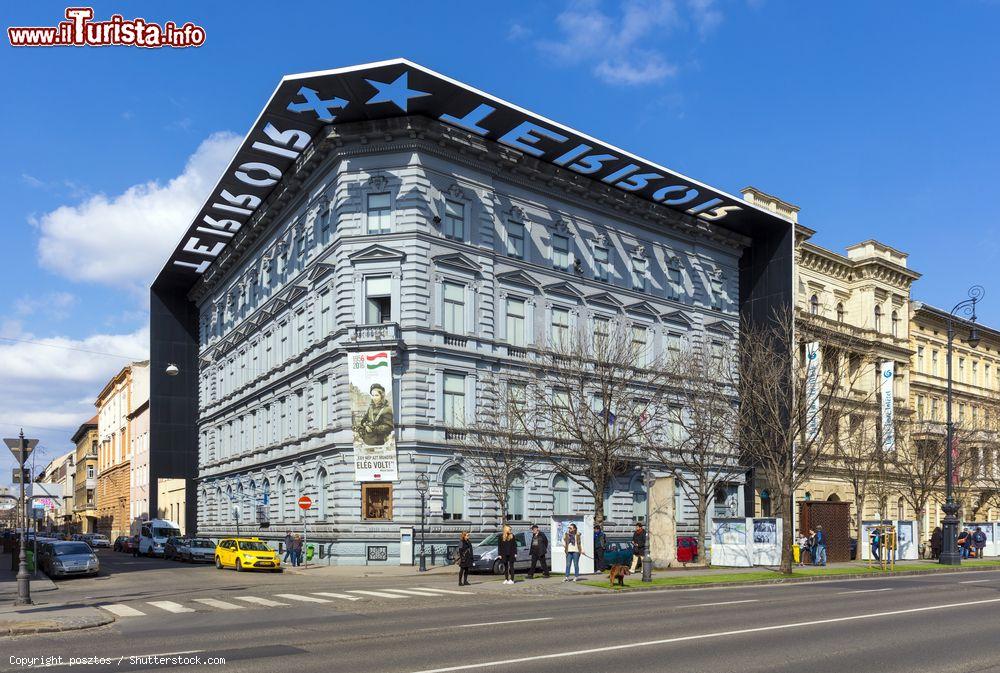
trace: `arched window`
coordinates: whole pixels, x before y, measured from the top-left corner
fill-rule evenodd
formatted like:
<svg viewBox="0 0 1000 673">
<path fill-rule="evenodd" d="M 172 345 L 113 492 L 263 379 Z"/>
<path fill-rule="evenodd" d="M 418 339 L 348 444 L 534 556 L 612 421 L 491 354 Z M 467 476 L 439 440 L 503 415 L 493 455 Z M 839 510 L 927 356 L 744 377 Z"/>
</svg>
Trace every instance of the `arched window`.
<svg viewBox="0 0 1000 673">
<path fill-rule="evenodd" d="M 810 315 L 819 315 L 819 300 L 817 295 L 813 294 L 810 299 Z"/>
<path fill-rule="evenodd" d="M 267 519 L 270 520 L 272 516 L 271 498 L 270 489 L 270 483 L 268 479 L 264 477 L 261 489 L 262 497 L 261 502 L 264 504 L 267 515 Z"/>
<path fill-rule="evenodd" d="M 231 485 L 226 488 L 226 502 L 222 505 L 225 509 L 225 516 L 221 519 L 227 523 L 232 523 L 233 519 L 232 517 L 233 509 L 232 511 L 233 499 L 233 490 Z"/>
<path fill-rule="evenodd" d="M 293 479 L 292 498 L 293 516 L 295 513 L 295 509 L 298 509 L 296 504 L 298 499 L 305 494 L 303 492 L 303 479 L 301 473 L 296 473 Z M 304 510 L 298 510 L 303 515 L 304 517 Z"/>
<path fill-rule="evenodd" d="M 279 476 L 276 484 L 277 492 L 277 515 L 276 520 L 280 521 L 284 521 L 287 514 L 286 507 L 287 502 L 286 487 L 286 483 L 283 476 Z"/>
<path fill-rule="evenodd" d="M 874 328 L 876 332 L 881 332 L 882 328 L 882 310 L 880 306 L 876 305 L 874 311 Z"/>
<path fill-rule="evenodd" d="M 633 482 L 632 491 L 632 508 L 633 522 L 637 521 L 641 521 L 645 522 L 647 511 L 646 512 L 647 495 L 641 477 Z"/>
<path fill-rule="evenodd" d="M 511 478 L 507 494 L 507 519 L 510 521 L 520 521 L 524 519 L 525 497 L 524 481 L 522 475 L 516 474 Z"/>
<path fill-rule="evenodd" d="M 459 520 L 463 519 L 464 509 L 464 483 L 462 471 L 459 468 L 453 467 L 446 470 L 443 480 L 443 520 Z"/>
<path fill-rule="evenodd" d="M 772 501 L 768 490 L 765 489 L 760 491 L 761 511 L 761 515 L 764 517 L 770 517 L 772 510 Z"/>
<path fill-rule="evenodd" d="M 327 473 L 325 469 L 321 468 L 317 475 L 317 492 L 316 497 L 317 519 L 323 522 L 327 517 Z"/>
<path fill-rule="evenodd" d="M 891 323 L 892 337 L 899 337 L 899 321 L 898 312 L 894 310 L 891 315 Z"/>
<path fill-rule="evenodd" d="M 563 475 L 557 475 L 553 481 L 553 514 L 558 515 L 565 515 L 569 514 L 569 480 Z"/>
<path fill-rule="evenodd" d="M 905 520 L 905 507 L 903 498 L 899 498 L 897 505 L 897 520 Z"/>
<path fill-rule="evenodd" d="M 845 318 L 845 312 L 844 307 L 842 302 L 838 302 L 837 307 L 837 320 L 839 323 L 843 323 Z"/>
<path fill-rule="evenodd" d="M 242 484 L 238 484 L 236 491 L 235 500 L 231 504 L 235 521 L 239 524 L 245 523 L 244 510 L 243 506 L 244 502 L 244 488 Z"/>
</svg>

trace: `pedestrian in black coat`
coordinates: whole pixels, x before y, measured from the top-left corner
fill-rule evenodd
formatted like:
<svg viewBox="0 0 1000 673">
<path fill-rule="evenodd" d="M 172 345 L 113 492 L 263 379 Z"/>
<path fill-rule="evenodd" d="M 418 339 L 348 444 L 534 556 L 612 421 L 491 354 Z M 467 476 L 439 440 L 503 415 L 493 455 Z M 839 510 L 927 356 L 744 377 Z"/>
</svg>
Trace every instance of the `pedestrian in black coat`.
<svg viewBox="0 0 1000 673">
<path fill-rule="evenodd" d="M 516 560 L 517 548 L 517 543 L 510 526 L 504 524 L 498 544 L 498 556 L 505 568 L 505 577 L 504 584 L 514 584 L 514 565 Z"/>
<path fill-rule="evenodd" d="M 532 525 L 531 530 L 532 536 L 530 544 L 530 552 L 531 564 L 527 576 L 528 579 L 533 579 L 536 566 L 540 563 L 540 567 L 545 578 L 549 577 L 549 571 L 546 562 L 546 558 L 549 542 L 547 536 L 543 533 L 537 525 Z"/>
<path fill-rule="evenodd" d="M 473 548 L 469 538 L 469 533 L 465 531 L 460 533 L 460 542 L 458 552 L 459 578 L 459 586 L 465 586 L 469 585 L 468 578 L 469 571 L 473 566 Z"/>
</svg>

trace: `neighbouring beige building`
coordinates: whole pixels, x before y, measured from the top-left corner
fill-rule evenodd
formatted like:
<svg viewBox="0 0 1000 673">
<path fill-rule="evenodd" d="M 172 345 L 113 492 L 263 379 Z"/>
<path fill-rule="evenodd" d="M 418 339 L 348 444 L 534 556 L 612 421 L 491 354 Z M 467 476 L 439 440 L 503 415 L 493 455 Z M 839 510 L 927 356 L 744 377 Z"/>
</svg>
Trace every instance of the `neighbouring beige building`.
<svg viewBox="0 0 1000 673">
<path fill-rule="evenodd" d="M 955 324 L 952 366 L 953 393 L 952 418 L 956 430 L 961 466 L 956 470 L 959 480 L 956 497 L 963 507 L 958 514 L 964 521 L 995 521 L 1000 514 L 1000 466 L 998 462 L 1000 444 L 1000 331 L 979 325 L 980 342 L 975 349 L 968 344 L 969 326 L 961 321 L 961 314 Z M 914 442 L 918 448 L 929 443 L 944 444 L 946 435 L 947 355 L 948 311 L 915 301 L 911 310 L 911 343 L 913 359 L 910 403 L 915 417 Z M 939 525 L 944 515 L 940 508 L 943 498 L 942 492 L 929 506 L 923 521 L 924 531 Z"/>
<path fill-rule="evenodd" d="M 98 530 L 112 538 L 130 534 L 133 510 L 131 506 L 132 484 L 132 417 L 135 407 L 133 402 L 135 395 L 133 375 L 135 370 L 148 369 L 148 361 L 126 365 L 107 383 L 95 402 L 98 412 L 98 487 L 97 491 Z"/>
<path fill-rule="evenodd" d="M 39 530 L 58 531 L 65 532 L 69 530 L 73 514 L 75 466 L 75 451 L 71 451 L 57 457 L 48 463 L 36 477 L 37 486 L 32 486 L 33 503 L 44 503 L 44 518 L 37 522 Z"/>
<path fill-rule="evenodd" d="M 74 478 L 73 522 L 72 526 L 73 532 L 86 533 L 97 533 L 98 515 L 97 505 L 98 439 L 98 416 L 95 415 L 77 429 L 71 439 L 75 446 L 76 472 Z"/>
<path fill-rule="evenodd" d="M 169 520 L 177 524 L 182 534 L 187 532 L 186 527 L 185 508 L 186 504 L 185 487 L 186 481 L 182 479 L 159 479 L 158 484 L 158 506 L 156 517 Z"/>
<path fill-rule="evenodd" d="M 873 425 L 869 420 L 878 414 L 877 386 L 880 362 L 893 361 L 895 370 L 894 401 L 898 418 L 907 413 L 911 351 L 909 337 L 910 288 L 921 275 L 908 268 L 907 254 L 875 240 L 868 240 L 848 247 L 843 255 L 811 242 L 815 231 L 798 223 L 799 207 L 748 186 L 742 193 L 747 201 L 782 214 L 796 222 L 795 315 L 798 347 L 803 358 L 807 342 L 820 343 L 821 366 L 826 379 L 838 381 L 838 404 L 847 411 L 835 422 L 824 422 L 820 431 L 829 437 L 824 456 L 809 479 L 796 491 L 795 500 L 826 500 L 851 502 L 852 525 L 856 518 L 855 497 L 852 481 L 843 469 L 842 451 L 848 450 L 847 442 L 862 436 L 861 427 Z M 773 509 L 765 486 L 756 493 L 756 511 L 768 515 Z M 863 508 L 865 518 L 876 517 L 880 506 L 869 493 Z M 864 436 L 874 450 L 879 439 L 870 428 Z"/>
</svg>

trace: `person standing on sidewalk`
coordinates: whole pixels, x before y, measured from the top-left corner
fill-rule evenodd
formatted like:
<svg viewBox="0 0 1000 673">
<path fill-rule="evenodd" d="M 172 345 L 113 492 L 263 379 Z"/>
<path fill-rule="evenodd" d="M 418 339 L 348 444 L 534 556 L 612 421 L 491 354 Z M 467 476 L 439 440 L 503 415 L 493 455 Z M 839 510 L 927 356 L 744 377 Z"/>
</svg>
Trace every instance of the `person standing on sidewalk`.
<svg viewBox="0 0 1000 673">
<path fill-rule="evenodd" d="M 470 541 L 468 532 L 463 530 L 460 534 L 460 542 L 458 552 L 459 578 L 458 579 L 459 586 L 469 586 L 468 577 L 469 571 L 473 565 L 473 548 Z"/>
<path fill-rule="evenodd" d="M 570 581 L 570 571 L 572 566 L 574 569 L 574 577 L 572 581 L 579 581 L 579 566 L 580 556 L 582 552 L 582 537 L 578 531 L 576 525 L 571 523 L 563 539 L 563 546 L 565 551 L 566 559 L 565 576 L 564 581 Z"/>
<path fill-rule="evenodd" d="M 296 534 L 293 538 L 292 545 L 292 560 L 293 566 L 297 567 L 301 565 L 302 549 L 303 543 L 300 535 Z"/>
<path fill-rule="evenodd" d="M 939 560 L 943 545 L 943 535 L 941 527 L 937 526 L 933 531 L 930 537 L 931 557 L 934 560 Z"/>
<path fill-rule="evenodd" d="M 516 539 L 509 525 L 504 525 L 502 529 L 502 534 L 498 542 L 498 556 L 504 565 L 505 575 L 504 584 L 514 584 L 515 560 L 516 562 L 517 544 Z"/>
<path fill-rule="evenodd" d="M 984 550 L 987 540 L 986 534 L 982 530 L 978 525 L 972 535 L 972 541 L 976 551 L 976 558 L 979 559 L 983 558 Z"/>
<path fill-rule="evenodd" d="M 962 559 L 968 559 L 970 556 L 972 541 L 971 534 L 967 528 L 964 528 L 959 534 L 957 538 L 957 544 L 960 549 Z"/>
<path fill-rule="evenodd" d="M 287 564 L 292 554 L 292 550 L 293 538 L 291 531 L 286 531 L 286 534 L 284 538 L 284 554 L 282 562 Z"/>
<path fill-rule="evenodd" d="M 635 529 L 632 540 L 633 548 L 633 555 L 631 563 L 630 572 L 635 573 L 638 565 L 644 555 L 647 542 L 647 535 L 642 522 L 638 520 L 635 525 Z"/>
<path fill-rule="evenodd" d="M 825 566 L 827 563 L 827 538 L 822 526 L 817 526 L 814 538 L 814 545 L 813 549 L 814 565 Z"/>
<path fill-rule="evenodd" d="M 595 568 L 596 572 L 603 572 L 605 569 L 604 555 L 607 542 L 606 536 L 600 524 L 596 524 L 594 528 L 594 554 Z"/>
<path fill-rule="evenodd" d="M 531 564 L 528 571 L 527 578 L 533 579 L 536 566 L 540 561 L 540 567 L 545 578 L 549 577 L 549 571 L 546 562 L 546 556 L 549 542 L 545 534 L 541 532 L 539 526 L 536 524 L 531 526 L 531 530 L 532 536 L 530 544 L 530 552 Z"/>
</svg>

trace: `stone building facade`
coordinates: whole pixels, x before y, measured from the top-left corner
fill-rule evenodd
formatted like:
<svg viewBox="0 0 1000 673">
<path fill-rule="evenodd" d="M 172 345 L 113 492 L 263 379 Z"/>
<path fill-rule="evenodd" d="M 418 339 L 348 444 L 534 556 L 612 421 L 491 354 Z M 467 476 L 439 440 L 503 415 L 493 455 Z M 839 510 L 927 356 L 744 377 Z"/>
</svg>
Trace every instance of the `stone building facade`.
<svg viewBox="0 0 1000 673">
<path fill-rule="evenodd" d="M 132 391 L 127 419 L 129 429 L 130 461 L 130 521 L 150 520 L 149 499 L 150 482 L 149 455 L 149 370 L 148 362 L 132 365 L 131 383 Z"/>
<path fill-rule="evenodd" d="M 74 532 L 85 533 L 97 533 L 98 513 L 97 504 L 98 478 L 98 418 L 96 415 L 80 426 L 71 438 L 75 446 L 76 472 L 74 478 L 74 503 L 72 528 Z"/>
<path fill-rule="evenodd" d="M 420 521 L 415 476 L 426 473 L 432 486 L 428 529 L 438 562 L 460 530 L 493 531 L 497 507 L 464 468 L 460 441 L 447 430 L 474 419 L 483 376 L 521 366 L 558 330 L 592 328 L 595 319 L 616 316 L 630 324 L 655 354 L 694 340 L 730 346 L 738 333 L 739 260 L 747 239 L 688 217 L 655 212 L 631 196 L 557 185 L 553 166 L 522 161 L 511 171 L 510 149 L 419 117 L 338 126 L 327 135 L 333 149 L 295 188 L 263 234 L 191 294 L 198 305 L 200 342 L 198 532 L 212 537 L 235 532 L 238 515 L 242 530 L 274 538 L 307 526 L 309 538 L 327 542 L 334 563 L 363 564 L 385 552 L 389 563 L 399 563 L 399 529 Z M 352 455 L 353 432 L 347 397 L 347 353 L 358 350 L 391 352 L 399 479 L 392 483 L 356 483 Z M 593 511 L 589 497 L 535 462 L 512 486 L 511 520 L 517 528 L 545 520 L 556 510 Z M 618 478 L 606 506 L 613 533 L 624 535 L 634 518 L 644 514 L 645 492 L 638 471 Z M 726 513 L 742 514 L 742 483 L 735 483 L 719 498 Z M 679 532 L 690 531 L 694 524 L 687 502 L 678 496 Z M 295 502 L 305 494 L 315 503 L 305 521 Z M 256 528 L 257 505 L 265 507 L 271 528 Z"/>
</svg>

